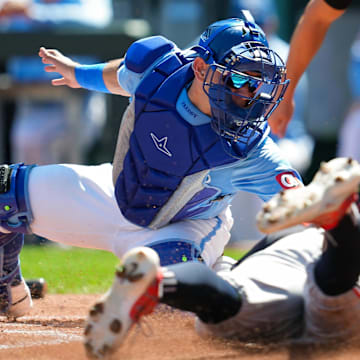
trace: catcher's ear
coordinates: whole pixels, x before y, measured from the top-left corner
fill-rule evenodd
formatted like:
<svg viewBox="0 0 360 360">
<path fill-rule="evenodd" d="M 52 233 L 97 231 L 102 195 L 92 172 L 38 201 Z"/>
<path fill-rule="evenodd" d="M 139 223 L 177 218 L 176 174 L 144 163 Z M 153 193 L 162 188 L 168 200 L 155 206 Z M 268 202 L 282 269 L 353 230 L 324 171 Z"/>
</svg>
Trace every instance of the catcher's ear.
<svg viewBox="0 0 360 360">
<path fill-rule="evenodd" d="M 198 57 L 194 60 L 192 66 L 196 79 L 197 78 L 201 80 L 205 80 L 204 79 L 206 72 L 208 66 L 202 58 Z"/>
</svg>

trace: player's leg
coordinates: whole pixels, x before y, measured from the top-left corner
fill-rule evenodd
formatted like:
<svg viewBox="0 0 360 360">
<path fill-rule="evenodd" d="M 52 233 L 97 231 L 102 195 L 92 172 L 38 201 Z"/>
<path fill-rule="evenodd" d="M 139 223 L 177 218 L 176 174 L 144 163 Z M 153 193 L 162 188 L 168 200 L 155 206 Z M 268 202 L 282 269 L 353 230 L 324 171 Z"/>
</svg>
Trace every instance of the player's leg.
<svg viewBox="0 0 360 360">
<path fill-rule="evenodd" d="M 29 179 L 29 197 L 33 214 L 31 225 L 32 232 L 47 239 L 68 245 L 100 249 L 113 252 L 120 258 L 131 248 L 142 246 L 149 246 L 156 250 L 160 256 L 162 264 L 166 264 L 194 260 L 201 257 L 207 264 L 212 265 L 222 253 L 224 247 L 229 239 L 232 220 L 230 213 L 226 211 L 214 219 L 194 221 L 190 220 L 180 222 L 155 230 L 140 227 L 128 221 L 119 210 L 114 194 L 114 187 L 112 183 L 112 164 L 104 164 L 96 166 L 89 166 L 62 164 L 56 165 L 39 166 L 34 168 Z"/>
<path fill-rule="evenodd" d="M 4 315 L 8 317 L 16 318 L 24 315 L 28 313 L 32 306 L 32 301 L 30 291 L 25 281 L 22 276 L 21 272 L 19 256 L 23 243 L 23 234 L 20 233 L 0 234 L 0 255 L 2 259 L 0 281 L 0 315 Z"/>
<path fill-rule="evenodd" d="M 345 215 L 340 222 L 335 228 L 330 230 L 325 233 L 326 244 L 324 252 L 314 268 L 314 275 L 317 284 L 324 293 L 331 296 L 335 296 L 343 293 L 353 288 L 359 278 L 360 272 L 360 219 L 356 205 L 350 213 Z"/>
<path fill-rule="evenodd" d="M 242 301 L 238 290 L 227 281 L 220 277 L 211 269 L 199 263 L 191 262 L 187 264 L 176 264 L 167 268 L 163 268 L 162 294 L 160 302 L 171 306 L 181 310 L 193 312 L 204 322 L 214 324 L 224 321 L 234 316 L 240 310 Z"/>
<path fill-rule="evenodd" d="M 307 335 L 314 338 L 318 341 L 352 341 L 360 338 L 360 290 L 358 283 L 360 272 L 360 219 L 357 208 L 353 203 L 351 212 L 345 215 L 337 226 L 326 233 L 326 245 L 323 253 L 318 261 L 308 269 L 309 279 L 306 288 L 306 313 Z"/>
<path fill-rule="evenodd" d="M 29 179 L 29 195 L 33 217 L 31 224 L 32 232 L 47 239 L 68 245 L 100 249 L 111 251 L 120 258 L 130 249 L 139 246 L 151 246 L 159 253 L 162 261 L 169 263 L 197 259 L 200 255 L 204 255 L 204 261 L 213 262 L 222 254 L 224 246 L 230 235 L 228 229 L 228 221 L 224 220 L 225 216 L 197 223 L 193 221 L 185 221 L 155 230 L 140 227 L 128 221 L 119 210 L 114 194 L 114 187 L 112 181 L 112 164 L 104 164 L 96 166 L 87 166 L 67 164 L 55 165 L 39 166 L 34 168 Z"/>
<path fill-rule="evenodd" d="M 0 282 L 7 285 L 3 287 L 4 299 L 12 306 L 1 310 L 10 314 L 14 313 L 15 307 L 20 308 L 22 298 L 26 299 L 28 289 L 21 276 L 18 258 L 22 245 L 22 233 L 31 233 L 56 241 L 62 242 L 66 244 L 114 251 L 115 236 L 119 231 L 119 210 L 113 195 L 113 187 L 111 181 L 111 172 L 112 168 L 110 164 L 90 167 L 71 165 L 28 166 L 22 165 L 1 166 L 0 175 L 0 247 L 4 252 L 4 257 L 7 268 L 2 270 L 0 262 Z M 29 308 L 31 300 L 28 299 Z"/>
<path fill-rule="evenodd" d="M 272 239 L 277 240 L 269 245 L 265 239 L 264 248 L 254 252 L 243 261 L 238 263 L 230 272 L 219 272 L 218 275 L 234 286 L 238 291 L 242 298 L 241 310 L 234 316 L 217 324 L 213 324 L 201 321 L 197 321 L 197 331 L 201 334 L 209 334 L 215 336 L 227 338 L 236 338 L 243 341 L 264 342 L 274 342 L 290 340 L 299 336 L 303 330 L 303 290 L 307 277 L 306 268 L 320 255 L 323 237 L 323 231 L 315 228 L 296 228 L 294 232 L 283 232 L 283 237 L 278 240 L 275 233 Z"/>
<path fill-rule="evenodd" d="M 130 250 L 123 258 L 122 265 L 118 267 L 112 289 L 98 302 L 91 308 L 85 329 L 85 347 L 90 357 L 101 357 L 115 351 L 123 342 L 132 326 L 144 315 L 150 313 L 159 301 L 182 310 L 191 311 L 198 315 L 204 322 L 217 323 L 226 320 L 238 312 L 241 306 L 241 298 L 237 290 L 206 266 L 198 262 L 190 262 L 172 265 L 168 268 L 160 266 L 160 259 L 156 252 L 146 246 Z"/>
<path fill-rule="evenodd" d="M 360 230 L 358 210 L 354 202 L 357 198 L 356 194 L 360 180 L 360 171 L 359 164 L 354 160 L 342 158 L 337 158 L 322 166 L 309 187 L 293 190 L 275 197 L 263 210 L 259 218 L 263 227 L 267 232 L 279 227 L 283 228 L 305 221 L 329 230 L 323 234 L 327 244 L 323 251 L 316 260 L 307 267 L 308 276 L 304 289 L 306 334 L 310 337 L 311 341 L 340 341 L 348 340 L 354 337 L 360 337 L 360 292 L 356 286 L 360 273 Z"/>
<path fill-rule="evenodd" d="M 23 245 L 23 234 L 29 232 L 29 225 L 32 218 L 27 191 L 27 184 L 30 171 L 32 167 L 19 164 L 10 166 L 4 165 L 0 165 L 0 313 L 8 316 L 15 317 L 21 316 L 28 312 L 32 306 L 32 302 L 29 290 L 24 280 L 21 275 L 19 255 Z"/>
<path fill-rule="evenodd" d="M 224 249 L 230 238 L 230 231 L 233 221 L 230 210 L 226 209 L 216 217 L 204 220 L 200 219 L 194 220 L 187 220 L 176 222 L 155 230 L 149 229 L 139 229 L 135 232 L 126 232 L 124 241 L 119 241 L 117 246 L 122 248 L 122 255 L 132 247 L 141 246 L 147 246 L 152 248 L 159 254 L 161 265 L 165 266 L 181 262 L 190 261 L 198 261 L 203 262 L 208 266 L 212 267 L 218 259 L 222 256 Z"/>
<path fill-rule="evenodd" d="M 125 223 L 114 197 L 114 190 L 111 178 L 112 164 L 103 164 L 95 166 L 88 166 L 68 164 L 58 164 L 54 165 L 38 166 L 32 170 L 29 180 L 29 196 L 33 217 L 31 224 L 31 231 L 35 234 L 56 242 L 62 243 L 66 245 L 107 250 L 117 254 L 118 243 L 127 242 L 125 232 L 120 230 L 127 225 L 127 230 L 135 232 L 137 228 L 129 223 Z"/>
<path fill-rule="evenodd" d="M 222 254 L 225 246 L 230 238 L 230 230 L 233 221 L 229 208 L 216 217 L 205 220 L 187 220 L 174 223 L 155 230 L 140 227 L 128 221 L 122 214 L 118 207 L 114 194 L 114 187 L 112 181 L 112 164 L 104 164 L 96 166 L 67 165 L 52 165 L 35 167 L 31 174 L 29 181 L 29 195 L 33 217 L 31 228 L 32 232 L 47 239 L 74 246 L 102 249 L 112 252 L 120 258 L 131 248 L 142 246 L 150 246 L 159 253 L 162 265 L 185 261 L 202 260 L 211 267 Z"/>
</svg>

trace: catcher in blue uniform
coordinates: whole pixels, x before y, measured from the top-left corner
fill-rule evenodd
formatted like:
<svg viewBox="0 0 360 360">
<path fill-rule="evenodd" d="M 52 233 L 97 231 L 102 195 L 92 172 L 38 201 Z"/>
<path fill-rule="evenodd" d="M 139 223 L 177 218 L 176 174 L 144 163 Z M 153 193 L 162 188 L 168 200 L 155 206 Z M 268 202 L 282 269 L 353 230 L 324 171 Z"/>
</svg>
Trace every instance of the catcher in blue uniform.
<svg viewBox="0 0 360 360">
<path fill-rule="evenodd" d="M 198 45 L 185 51 L 180 50 L 175 44 L 161 36 L 154 36 L 134 42 L 127 51 L 125 58 L 95 65 L 79 65 L 58 51 L 41 48 L 39 54 L 47 71 L 62 74 L 59 78 L 52 80 L 53 85 L 65 85 L 130 96 L 130 103 L 122 119 L 113 163 L 96 166 L 65 165 L 31 166 L 20 164 L 1 167 L 0 190 L 1 247 L 5 261 L 0 281 L 2 313 L 21 316 L 32 305 L 21 277 L 18 256 L 22 246 L 22 233 L 32 232 L 51 240 L 75 246 L 103 249 L 120 256 L 135 246 L 148 246 L 157 251 L 163 265 L 190 260 L 203 261 L 212 267 L 221 256 L 230 236 L 232 220 L 229 204 L 238 190 L 252 191 L 266 201 L 282 189 L 301 186 L 300 177 L 279 152 L 277 147 L 268 136 L 267 119 L 280 102 L 287 86 L 285 65 L 279 56 L 269 48 L 264 33 L 254 22 L 249 12 L 244 11 L 239 18 L 224 20 L 210 25 L 202 35 Z"/>
</svg>

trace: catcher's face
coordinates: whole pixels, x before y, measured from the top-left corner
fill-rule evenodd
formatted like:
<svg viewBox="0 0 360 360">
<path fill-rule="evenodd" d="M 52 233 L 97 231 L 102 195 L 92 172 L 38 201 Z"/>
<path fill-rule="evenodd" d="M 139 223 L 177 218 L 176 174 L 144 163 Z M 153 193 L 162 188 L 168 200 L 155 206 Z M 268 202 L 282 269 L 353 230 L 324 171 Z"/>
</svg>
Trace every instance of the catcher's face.
<svg viewBox="0 0 360 360">
<path fill-rule="evenodd" d="M 216 66 L 215 70 L 211 69 L 213 72 L 211 76 L 213 83 L 222 86 L 227 89 L 227 93 L 231 94 L 232 103 L 241 108 L 246 108 L 249 103 L 249 99 L 252 99 L 257 91 L 261 85 L 261 75 L 259 72 L 249 71 L 240 73 L 238 72 L 232 72 Z"/>
<path fill-rule="evenodd" d="M 254 72 L 244 72 L 244 74 L 231 74 L 227 78 L 226 84 L 234 95 L 232 95 L 232 100 L 236 105 L 240 107 L 245 108 L 250 104 L 248 98 L 254 98 L 255 94 L 261 83 L 261 81 L 257 79 L 261 78 L 261 74 Z"/>
</svg>

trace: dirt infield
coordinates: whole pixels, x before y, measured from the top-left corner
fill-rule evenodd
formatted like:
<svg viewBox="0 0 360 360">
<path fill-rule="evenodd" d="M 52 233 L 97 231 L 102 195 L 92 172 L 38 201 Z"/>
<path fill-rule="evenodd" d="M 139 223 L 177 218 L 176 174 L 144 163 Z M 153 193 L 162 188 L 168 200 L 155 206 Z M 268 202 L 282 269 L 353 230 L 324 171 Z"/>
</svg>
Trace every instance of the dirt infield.
<svg viewBox="0 0 360 360">
<path fill-rule="evenodd" d="M 237 344 L 211 339 L 202 339 L 193 331 L 194 321 L 193 316 L 175 311 L 166 311 L 162 310 L 148 317 L 141 327 L 134 328 L 122 349 L 112 356 L 111 359 L 142 360 L 218 360 L 230 359 L 275 360 L 317 360 L 328 359 L 354 360 L 360 358 L 360 351 L 345 349 L 327 350 L 325 354 L 323 349 L 316 349 L 312 347 L 300 345 L 283 347 L 261 348 L 250 344 L 246 345 Z M 82 334 L 85 317 L 90 306 L 98 296 L 90 295 L 48 295 L 45 299 L 35 300 L 35 307 L 31 314 L 14 322 L 9 322 L 4 318 L 0 318 L 0 360 L 74 360 L 87 359 L 82 345 Z"/>
</svg>

